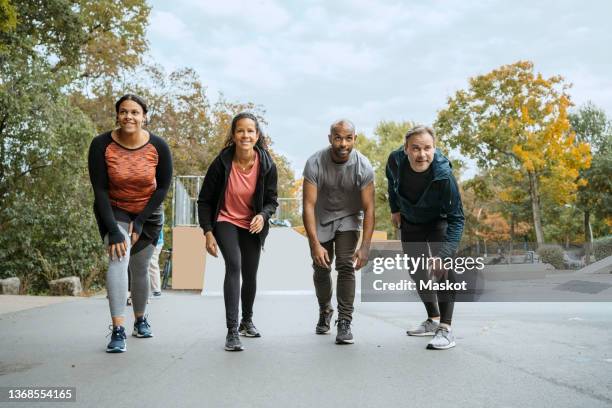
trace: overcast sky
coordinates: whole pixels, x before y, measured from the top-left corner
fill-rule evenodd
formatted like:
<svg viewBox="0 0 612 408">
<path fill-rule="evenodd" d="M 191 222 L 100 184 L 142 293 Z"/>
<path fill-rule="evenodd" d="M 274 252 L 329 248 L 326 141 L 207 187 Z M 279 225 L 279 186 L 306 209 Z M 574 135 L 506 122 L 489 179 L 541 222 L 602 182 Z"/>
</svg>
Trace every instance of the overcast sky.
<svg viewBox="0 0 612 408">
<path fill-rule="evenodd" d="M 560 74 L 573 84 L 570 94 L 578 106 L 590 99 L 612 116 L 612 1 L 404 1 L 313 1 L 291 2 L 270 0 L 250 1 L 153 0 L 148 37 L 152 57 L 169 71 L 181 67 L 192 67 L 199 73 L 213 102 L 222 91 L 228 100 L 260 104 L 266 109 L 267 132 L 273 140 L 275 149 L 289 158 L 298 178 L 308 156 L 326 145 L 329 126 L 336 118 L 346 117 L 354 121 L 358 131 L 370 136 L 380 120 L 411 120 L 430 125 L 449 96 L 466 87 L 468 78 L 519 60 L 531 60 L 545 76 Z"/>
</svg>

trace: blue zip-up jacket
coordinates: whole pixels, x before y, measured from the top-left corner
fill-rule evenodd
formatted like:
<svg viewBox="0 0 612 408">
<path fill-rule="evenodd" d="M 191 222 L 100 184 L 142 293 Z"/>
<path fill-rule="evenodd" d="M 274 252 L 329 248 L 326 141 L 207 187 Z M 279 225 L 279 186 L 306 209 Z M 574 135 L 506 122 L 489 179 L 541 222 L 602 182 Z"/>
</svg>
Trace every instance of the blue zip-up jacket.
<svg viewBox="0 0 612 408">
<path fill-rule="evenodd" d="M 432 163 L 432 179 L 417 203 L 413 204 L 408 200 L 404 192 L 405 186 L 400 185 L 401 178 L 400 174 L 408 169 L 409 163 L 403 146 L 389 154 L 386 170 L 386 176 L 388 180 L 388 187 L 389 203 L 392 213 L 400 212 L 408 222 L 416 224 L 428 223 L 444 217 L 448 224 L 444 241 L 438 256 L 443 258 L 452 256 L 457 250 L 463 231 L 465 221 L 460 194 L 457 183 L 452 173 L 452 166 L 449 160 L 437 148 Z"/>
</svg>

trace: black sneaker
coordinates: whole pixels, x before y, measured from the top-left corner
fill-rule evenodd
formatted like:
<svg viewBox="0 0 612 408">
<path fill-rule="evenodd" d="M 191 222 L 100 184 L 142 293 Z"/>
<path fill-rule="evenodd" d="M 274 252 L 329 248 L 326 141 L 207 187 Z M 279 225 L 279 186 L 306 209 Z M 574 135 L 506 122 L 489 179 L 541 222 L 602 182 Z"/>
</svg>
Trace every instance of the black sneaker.
<svg viewBox="0 0 612 408">
<path fill-rule="evenodd" d="M 321 310 L 320 313 L 319 320 L 316 326 L 315 330 L 316 334 L 324 334 L 328 333 L 331 329 L 330 324 L 333 314 L 334 310 L 332 309 L 325 310 Z"/>
<path fill-rule="evenodd" d="M 162 292 L 160 291 L 154 291 L 152 294 L 153 297 L 160 297 L 162 296 Z"/>
<path fill-rule="evenodd" d="M 154 336 L 150 328 L 150 325 L 147 320 L 146 316 L 139 317 L 134 323 L 134 327 L 132 335 L 139 338 L 150 338 Z"/>
<path fill-rule="evenodd" d="M 124 327 L 120 326 L 114 327 L 112 325 L 108 327 L 111 329 L 111 340 L 107 346 L 106 353 L 121 353 L 126 351 L 126 336 Z"/>
<path fill-rule="evenodd" d="M 337 331 L 336 344 L 353 344 L 354 342 L 353 336 L 350 328 L 351 322 L 347 319 L 342 318 L 336 321 L 337 327 Z"/>
<path fill-rule="evenodd" d="M 228 329 L 228 332 L 226 338 L 225 346 L 225 350 L 230 351 L 242 351 L 243 347 L 240 340 L 238 331 L 236 328 L 235 328 Z"/>
<path fill-rule="evenodd" d="M 248 337 L 261 337 L 261 334 L 257 329 L 251 320 L 241 320 L 239 327 L 239 334 Z"/>
</svg>

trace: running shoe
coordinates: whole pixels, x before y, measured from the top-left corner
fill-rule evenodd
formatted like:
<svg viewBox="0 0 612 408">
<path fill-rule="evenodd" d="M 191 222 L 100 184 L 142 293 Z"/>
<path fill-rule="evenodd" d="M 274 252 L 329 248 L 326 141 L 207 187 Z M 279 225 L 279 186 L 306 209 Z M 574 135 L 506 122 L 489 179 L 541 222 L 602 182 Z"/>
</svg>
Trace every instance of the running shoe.
<svg viewBox="0 0 612 408">
<path fill-rule="evenodd" d="M 123 326 L 119 326 L 113 327 L 112 325 L 108 327 L 111 331 L 110 336 L 111 334 L 111 340 L 107 346 L 106 351 L 108 353 L 121 353 L 126 351 L 126 337 L 125 330 Z"/>
<path fill-rule="evenodd" d="M 350 326 L 351 326 L 351 322 L 348 319 L 342 318 L 336 321 L 337 329 L 336 344 L 353 344 L 354 341 Z"/>
<path fill-rule="evenodd" d="M 324 334 L 328 333 L 331 329 L 330 323 L 333 315 L 334 311 L 333 309 L 329 309 L 325 310 L 321 310 L 320 313 L 319 320 L 316 326 L 315 330 L 316 334 Z"/>
<path fill-rule="evenodd" d="M 147 320 L 146 315 L 138 318 L 134 323 L 134 327 L 132 335 L 139 338 L 150 338 L 154 336 L 150 328 L 150 325 Z"/>
<path fill-rule="evenodd" d="M 440 326 L 436 331 L 432 339 L 427 346 L 427 349 L 438 350 L 443 350 L 451 348 L 456 346 L 455 340 L 455 336 L 449 328 Z"/>
<path fill-rule="evenodd" d="M 427 319 L 418 326 L 416 328 L 407 330 L 407 335 L 412 336 L 417 336 L 421 337 L 428 336 L 433 336 L 436 330 L 439 326 L 439 323 L 430 319 Z"/>
<path fill-rule="evenodd" d="M 235 327 L 228 330 L 226 338 L 225 346 L 225 350 L 230 351 L 242 351 L 243 347 L 240 340 L 238 331 Z"/>
<path fill-rule="evenodd" d="M 239 334 L 248 337 L 261 337 L 261 334 L 257 329 L 253 323 L 252 320 L 241 320 L 239 327 Z"/>
</svg>

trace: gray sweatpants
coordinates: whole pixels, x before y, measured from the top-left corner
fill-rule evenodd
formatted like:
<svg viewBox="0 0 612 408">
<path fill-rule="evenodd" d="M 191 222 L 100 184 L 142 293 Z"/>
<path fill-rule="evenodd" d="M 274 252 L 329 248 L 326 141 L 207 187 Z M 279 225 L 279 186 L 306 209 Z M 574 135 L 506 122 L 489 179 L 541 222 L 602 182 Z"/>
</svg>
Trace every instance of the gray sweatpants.
<svg viewBox="0 0 612 408">
<path fill-rule="evenodd" d="M 148 268 L 150 260 L 154 250 L 154 245 L 148 245 L 144 248 L 135 254 L 130 253 L 131 248 L 130 239 L 127 232 L 129 227 L 127 223 L 119 222 L 118 225 L 125 238 L 127 245 L 127 253 L 122 260 L 117 259 L 111 260 L 109 257 L 109 265 L 106 277 L 106 285 L 110 307 L 111 317 L 124 317 L 125 308 L 127 300 L 128 288 L 128 267 L 131 273 L 131 292 L 134 314 L 144 314 L 146 310 L 146 304 L 149 294 L 149 289 L 150 285 L 149 281 Z M 105 237 L 105 244 L 108 245 L 107 237 Z"/>
</svg>

